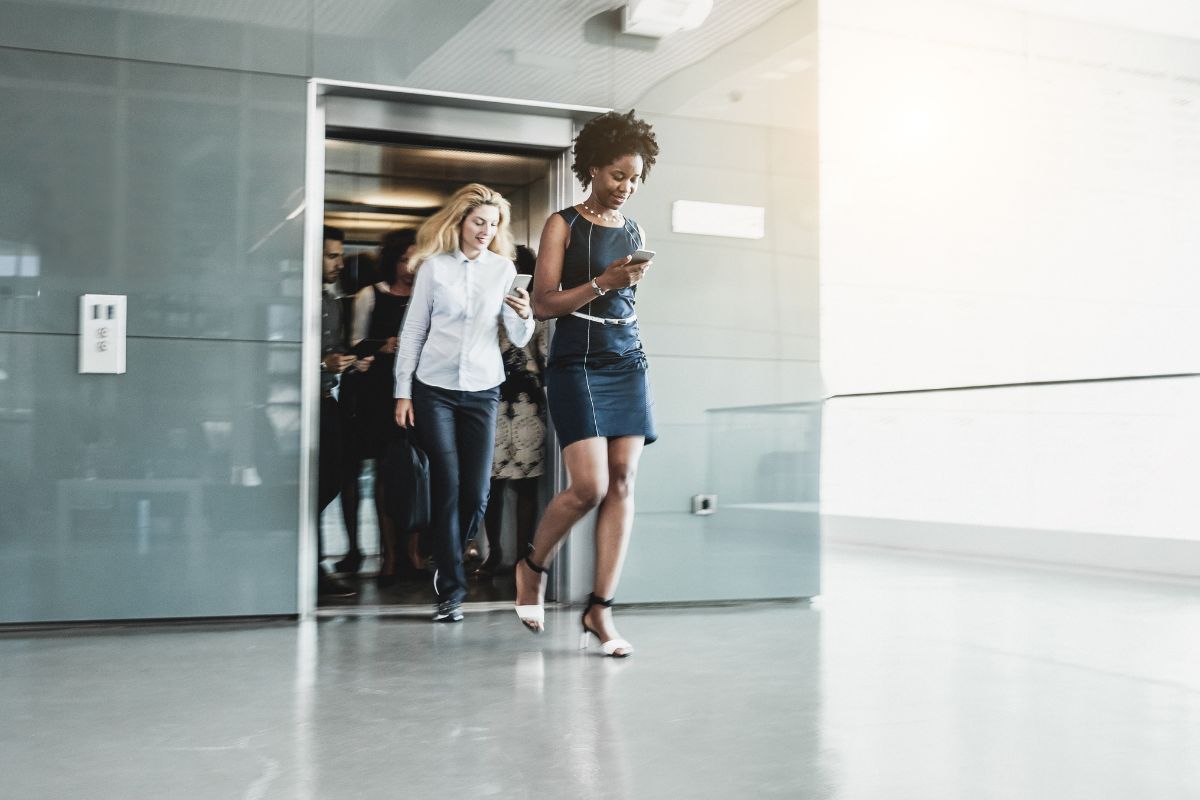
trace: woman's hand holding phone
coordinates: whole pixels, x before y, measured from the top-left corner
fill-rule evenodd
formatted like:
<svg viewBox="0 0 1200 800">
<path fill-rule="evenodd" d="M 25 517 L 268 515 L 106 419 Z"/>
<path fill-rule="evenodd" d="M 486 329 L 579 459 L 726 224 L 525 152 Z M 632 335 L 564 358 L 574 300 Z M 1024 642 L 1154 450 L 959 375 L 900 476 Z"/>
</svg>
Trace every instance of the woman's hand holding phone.
<svg viewBox="0 0 1200 800">
<path fill-rule="evenodd" d="M 504 299 L 505 304 L 512 309 L 523 319 L 528 319 L 530 315 L 530 299 L 529 294 L 525 289 L 519 288 L 514 288 L 512 294 L 506 295 Z"/>
<path fill-rule="evenodd" d="M 624 288 L 636 285 L 643 277 L 648 267 L 653 263 L 650 259 L 654 254 L 649 251 L 638 251 L 638 252 L 614 261 L 607 266 L 605 270 L 596 280 L 597 284 L 603 289 L 607 291 Z M 636 258 L 648 254 L 649 258 L 642 260 Z"/>
</svg>

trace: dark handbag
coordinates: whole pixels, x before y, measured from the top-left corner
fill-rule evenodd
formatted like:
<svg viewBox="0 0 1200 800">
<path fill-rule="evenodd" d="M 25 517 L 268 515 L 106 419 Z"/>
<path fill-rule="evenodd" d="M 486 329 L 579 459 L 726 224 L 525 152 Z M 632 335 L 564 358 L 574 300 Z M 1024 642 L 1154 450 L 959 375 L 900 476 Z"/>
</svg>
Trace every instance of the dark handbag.
<svg viewBox="0 0 1200 800">
<path fill-rule="evenodd" d="M 425 531 L 429 528 L 431 513 L 429 463 L 427 455 L 411 440 L 413 432 L 400 428 L 400 433 L 393 437 L 386 447 L 382 460 L 382 478 L 385 489 L 385 508 L 395 525 L 398 534 L 405 535 L 414 531 Z"/>
</svg>

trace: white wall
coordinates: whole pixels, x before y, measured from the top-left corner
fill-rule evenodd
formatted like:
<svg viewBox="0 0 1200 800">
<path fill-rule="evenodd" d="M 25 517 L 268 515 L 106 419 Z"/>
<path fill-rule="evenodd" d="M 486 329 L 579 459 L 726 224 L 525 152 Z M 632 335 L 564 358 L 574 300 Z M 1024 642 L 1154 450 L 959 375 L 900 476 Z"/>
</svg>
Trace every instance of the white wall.
<svg viewBox="0 0 1200 800">
<path fill-rule="evenodd" d="M 1200 16 L 1189 3 L 1157 0 L 1139 5 L 1051 0 L 1002 3 L 840 0 L 821 6 L 820 67 L 822 366 L 831 395 L 1197 372 L 1200 365 L 1200 224 L 1200 39 L 1164 34 L 1173 28 L 1200 37 Z M 1130 559 L 1083 535 L 1136 538 L 1142 555 L 1157 550 L 1164 558 L 1139 560 L 1136 568 L 1200 575 L 1200 508 L 1189 492 L 1200 438 L 1197 380 L 1184 378 L 831 399 L 824 429 L 822 492 L 831 535 L 854 540 L 975 552 L 990 535 L 989 554 L 1071 561 L 1099 566 L 1132 566 Z M 878 525 L 876 520 L 909 520 L 927 525 Z M 1180 542 L 1198 556 L 1179 563 Z"/>
</svg>

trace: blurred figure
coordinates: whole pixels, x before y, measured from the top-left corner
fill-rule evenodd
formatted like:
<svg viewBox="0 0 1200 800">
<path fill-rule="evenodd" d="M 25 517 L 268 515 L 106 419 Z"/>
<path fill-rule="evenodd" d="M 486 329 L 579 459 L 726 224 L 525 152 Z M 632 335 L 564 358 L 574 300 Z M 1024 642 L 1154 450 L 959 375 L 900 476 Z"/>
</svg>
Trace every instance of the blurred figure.
<svg viewBox="0 0 1200 800">
<path fill-rule="evenodd" d="M 363 459 L 373 459 L 375 463 L 374 500 L 380 535 L 381 559 L 378 578 L 383 585 L 394 581 L 397 571 L 397 534 L 385 503 L 385 489 L 388 483 L 382 474 L 383 455 L 387 445 L 397 432 L 394 416 L 393 374 L 400 327 L 410 300 L 415 276 L 409 262 L 415 248 L 416 234 L 413 229 L 391 231 L 382 238 L 377 267 L 384 280 L 359 290 L 354 299 L 351 344 L 357 348 L 365 346 L 375 354 L 372 369 L 356 380 L 353 441 L 356 445 L 352 471 L 354 517 L 356 517 L 359 500 L 357 487 Z M 357 535 L 350 539 L 347 555 L 336 564 L 336 571 L 343 573 L 358 572 L 363 559 Z M 349 499 L 343 494 L 343 504 Z"/>
<path fill-rule="evenodd" d="M 348 469 L 343 411 L 339 404 L 339 385 L 346 371 L 352 367 L 360 371 L 367 371 L 372 359 L 356 359 L 346 345 L 342 297 L 337 283 L 344 266 L 344 231 L 326 225 L 323 236 L 322 265 L 323 284 L 322 301 L 320 432 L 319 445 L 317 583 L 319 595 L 347 597 L 357 594 L 354 588 L 328 574 L 321 565 L 320 514 L 341 491 Z"/>
<path fill-rule="evenodd" d="M 491 485 L 485 519 L 488 550 L 486 558 L 475 571 L 476 577 L 490 577 L 500 569 L 503 562 L 501 538 L 506 486 L 512 486 L 516 495 L 516 553 L 525 553 L 533 533 L 537 510 L 538 479 L 544 472 L 546 424 L 545 399 L 542 376 L 549 344 L 547 322 L 536 322 L 533 338 L 523 348 L 513 344 L 501 326 L 500 343 L 506 377 L 500 389 Z M 534 251 L 523 245 L 517 245 L 515 263 L 518 274 L 533 275 L 536 259 Z"/>
</svg>

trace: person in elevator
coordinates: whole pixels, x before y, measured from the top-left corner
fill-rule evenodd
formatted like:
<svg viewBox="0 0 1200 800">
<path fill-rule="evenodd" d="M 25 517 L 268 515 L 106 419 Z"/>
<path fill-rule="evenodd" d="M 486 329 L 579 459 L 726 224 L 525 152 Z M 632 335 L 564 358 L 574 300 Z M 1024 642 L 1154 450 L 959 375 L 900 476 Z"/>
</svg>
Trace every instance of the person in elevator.
<svg viewBox="0 0 1200 800">
<path fill-rule="evenodd" d="M 353 347 L 374 351 L 374 363 L 369 371 L 357 377 L 354 395 L 355 410 L 352 435 L 354 451 L 350 466 L 351 478 L 343 489 L 343 504 L 353 505 L 352 515 L 357 519 L 359 499 L 357 488 L 363 459 L 375 459 L 374 502 L 380 537 L 381 559 L 378 576 L 381 584 L 393 582 L 396 575 L 397 541 L 395 529 L 386 511 L 384 492 L 387 483 L 380 474 L 381 457 L 396 428 L 394 420 L 393 371 L 400 326 L 411 296 L 414 274 L 409 267 L 409 260 L 415 248 L 416 233 L 412 228 L 390 231 L 382 237 L 377 265 L 383 280 L 359 290 L 354 299 L 350 341 Z M 356 573 L 360 568 L 363 560 L 356 527 L 346 554 L 334 567 L 338 573 Z"/>
<path fill-rule="evenodd" d="M 488 544 L 488 555 L 475 572 L 476 577 L 489 578 L 499 570 L 503 559 L 501 534 L 506 484 L 513 488 L 516 498 L 516 553 L 524 553 L 532 537 L 537 510 L 538 478 L 544 474 L 546 421 L 545 397 L 542 378 L 549 343 L 547 322 L 536 322 L 533 338 L 523 347 L 513 345 L 501 329 L 500 338 L 506 376 L 500 390 L 491 486 L 484 521 Z M 517 245 L 515 263 L 518 274 L 534 275 L 536 255 L 529 247 Z"/>
<path fill-rule="evenodd" d="M 317 585 L 319 595 L 351 597 L 357 592 L 354 588 L 328 574 L 320 563 L 321 552 L 319 515 L 341 491 L 350 469 L 348 458 L 349 448 L 345 438 L 344 414 L 338 402 L 340 381 L 348 369 L 368 371 L 373 358 L 359 359 L 349 352 L 346 342 L 342 296 L 338 286 L 338 280 L 344 267 L 344 231 L 325 225 L 323 235 L 322 264 L 323 289 L 322 300 L 320 435 L 319 439 Z"/>
<path fill-rule="evenodd" d="M 500 194 L 481 184 L 470 184 L 457 191 L 446 204 L 419 228 L 414 262 L 418 270 L 395 362 L 395 421 L 404 429 L 416 423 L 418 440 L 429 458 L 431 493 L 431 545 L 436 566 L 434 585 L 437 604 L 434 622 L 458 622 L 463 618 L 460 606 L 468 591 L 461 552 L 465 543 L 477 530 L 487 501 L 499 390 L 504 377 L 497 323 L 501 323 L 512 343 L 522 346 L 533 336 L 534 325 L 527 291 L 511 288 L 515 277 L 509 203 Z"/>
<path fill-rule="evenodd" d="M 647 244 L 643 228 L 624 214 L 624 209 L 654 164 L 660 148 L 650 125 L 630 113 L 610 112 L 588 121 L 575 139 L 573 171 L 589 194 L 583 202 L 551 215 L 542 232 L 534 281 L 533 306 L 537 319 L 558 319 L 545 375 L 549 406 L 569 477 L 569 486 L 550 500 L 528 553 L 516 567 L 516 611 L 522 623 L 536 634 L 544 629 L 545 572 L 572 526 L 596 506 L 594 587 L 581 617 L 581 647 L 594 634 L 606 655 L 624 658 L 633 652 L 632 644 L 620 637 L 612 622 L 611 607 L 630 537 L 634 510 L 634 479 L 643 447 L 656 439 L 647 363 L 636 321 L 636 289 L 651 263 L 632 257 Z"/>
</svg>

